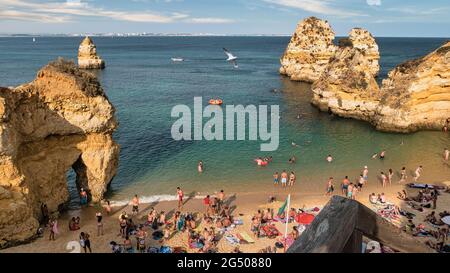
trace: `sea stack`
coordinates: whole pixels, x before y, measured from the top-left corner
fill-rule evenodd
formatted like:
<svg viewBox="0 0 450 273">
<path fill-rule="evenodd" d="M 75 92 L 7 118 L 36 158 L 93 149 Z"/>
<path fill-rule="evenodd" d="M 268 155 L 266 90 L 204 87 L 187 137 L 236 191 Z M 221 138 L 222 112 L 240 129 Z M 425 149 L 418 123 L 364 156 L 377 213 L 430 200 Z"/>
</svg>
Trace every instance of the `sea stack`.
<svg viewBox="0 0 450 273">
<path fill-rule="evenodd" d="M 333 43 L 335 34 L 328 22 L 314 17 L 309 17 L 300 22 L 287 47 L 284 54 L 280 60 L 281 64 L 280 73 L 289 76 L 292 80 L 308 82 L 312 83 L 319 78 L 320 74 L 324 71 L 330 59 L 334 54 L 336 47 Z"/>
<path fill-rule="evenodd" d="M 59 211 L 69 199 L 67 180 L 67 173 L 71 168 L 76 172 L 76 187 L 86 189 L 91 201 L 96 202 L 101 200 L 118 167 L 119 146 L 111 137 L 118 125 L 115 116 L 115 109 L 108 100 L 99 82 L 92 74 L 79 70 L 74 63 L 60 59 L 42 68 L 33 81 L 15 88 L 0 88 L 0 248 L 26 241 L 34 237 L 42 219 L 41 205 L 46 204 L 50 213 Z"/>
<path fill-rule="evenodd" d="M 87 36 L 81 43 L 79 47 L 78 56 L 78 65 L 80 69 L 104 69 L 105 67 L 105 63 L 98 55 L 97 57 L 96 47 L 91 38 Z"/>
<path fill-rule="evenodd" d="M 374 38 L 370 32 L 364 29 L 360 28 L 353 28 L 350 32 L 348 37 L 352 44 L 354 48 L 360 49 L 364 54 L 366 58 L 369 63 L 369 67 L 372 74 L 375 78 L 378 74 L 380 69 L 379 62 L 380 57 L 379 50 L 378 46 Z"/>
<path fill-rule="evenodd" d="M 371 120 L 377 107 L 380 94 L 379 87 L 374 77 L 372 69 L 372 64 L 366 56 L 364 51 L 351 45 L 346 43 L 347 39 L 340 41 L 340 45 L 335 55 L 331 59 L 325 70 L 321 75 L 319 79 L 313 83 L 312 88 L 313 93 L 312 104 L 316 105 L 320 110 L 331 112 L 340 116 L 359 119 L 369 121 Z"/>
</svg>

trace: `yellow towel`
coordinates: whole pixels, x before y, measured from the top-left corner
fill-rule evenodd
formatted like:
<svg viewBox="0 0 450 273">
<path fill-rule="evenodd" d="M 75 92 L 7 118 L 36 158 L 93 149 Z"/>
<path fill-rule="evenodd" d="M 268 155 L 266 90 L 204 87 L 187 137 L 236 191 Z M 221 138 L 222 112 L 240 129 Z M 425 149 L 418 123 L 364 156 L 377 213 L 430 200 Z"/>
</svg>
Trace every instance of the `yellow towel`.
<svg viewBox="0 0 450 273">
<path fill-rule="evenodd" d="M 254 239 L 249 235 L 245 232 L 240 232 L 239 234 L 242 239 L 249 243 L 255 243 Z"/>
</svg>

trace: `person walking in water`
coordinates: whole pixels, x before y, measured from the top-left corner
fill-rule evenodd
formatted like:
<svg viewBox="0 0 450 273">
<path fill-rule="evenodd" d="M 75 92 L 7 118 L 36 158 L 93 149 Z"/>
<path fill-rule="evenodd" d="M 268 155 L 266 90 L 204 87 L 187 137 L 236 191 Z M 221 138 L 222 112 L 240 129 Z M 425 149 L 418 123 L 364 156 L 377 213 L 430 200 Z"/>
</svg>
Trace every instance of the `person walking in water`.
<svg viewBox="0 0 450 273">
<path fill-rule="evenodd" d="M 287 185 L 288 174 L 287 173 L 284 169 L 283 172 L 281 174 L 281 179 L 282 187 L 286 187 Z"/>
<path fill-rule="evenodd" d="M 199 161 L 198 166 L 198 172 L 201 173 L 203 172 L 203 162 L 201 161 Z"/>
<path fill-rule="evenodd" d="M 400 172 L 401 178 L 399 182 L 400 183 L 405 182 L 407 178 L 407 176 L 406 167 L 403 167 Z"/>
<path fill-rule="evenodd" d="M 417 182 L 417 181 L 420 177 L 423 170 L 422 166 L 420 166 L 416 169 L 415 174 L 414 181 Z"/>
<path fill-rule="evenodd" d="M 137 215 L 139 212 L 139 199 L 137 194 L 136 193 L 131 202 L 132 208 L 132 212 L 133 216 L 135 214 Z"/>
<path fill-rule="evenodd" d="M 450 152 L 446 147 L 444 150 L 444 152 L 443 157 L 444 155 L 444 160 L 448 161 L 449 160 Z"/>
<path fill-rule="evenodd" d="M 379 158 L 380 156 L 380 159 L 384 159 L 385 157 L 386 151 L 382 150 L 384 151 L 381 151 Z"/>
<path fill-rule="evenodd" d="M 184 196 L 183 192 L 180 187 L 177 187 L 177 191 L 178 203 L 178 209 L 180 209 L 183 205 L 183 196 Z"/>
</svg>

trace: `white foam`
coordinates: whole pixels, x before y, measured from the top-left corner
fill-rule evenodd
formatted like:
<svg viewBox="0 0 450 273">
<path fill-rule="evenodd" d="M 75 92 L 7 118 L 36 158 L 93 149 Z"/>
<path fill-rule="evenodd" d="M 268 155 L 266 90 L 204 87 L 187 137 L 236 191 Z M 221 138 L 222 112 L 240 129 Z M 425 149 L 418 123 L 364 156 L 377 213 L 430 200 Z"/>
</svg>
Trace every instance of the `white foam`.
<svg viewBox="0 0 450 273">
<path fill-rule="evenodd" d="M 177 195 L 153 195 L 151 196 L 145 196 L 139 197 L 139 200 L 141 204 L 148 204 L 156 202 L 167 201 L 174 201 L 178 200 Z M 110 203 L 111 206 L 114 207 L 126 206 L 130 204 L 131 200 L 119 200 L 115 201 L 113 199 Z M 192 198 L 197 199 L 201 199 L 205 197 L 205 196 L 196 196 Z M 189 198 L 185 196 L 184 199 L 185 199 Z"/>
</svg>

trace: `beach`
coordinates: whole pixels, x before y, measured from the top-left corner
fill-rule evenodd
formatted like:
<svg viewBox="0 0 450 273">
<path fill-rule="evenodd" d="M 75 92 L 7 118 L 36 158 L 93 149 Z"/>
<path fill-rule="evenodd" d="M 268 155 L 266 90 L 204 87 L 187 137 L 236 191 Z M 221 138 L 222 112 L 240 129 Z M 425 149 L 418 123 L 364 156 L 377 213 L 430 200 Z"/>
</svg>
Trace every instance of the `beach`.
<svg viewBox="0 0 450 273">
<path fill-rule="evenodd" d="M 64 212 L 58 220 L 59 232 L 55 241 L 48 241 L 48 228 L 43 236 L 30 243 L 16 246 L 1 250 L 2 253 L 26 253 L 30 252 L 55 253 L 67 253 L 73 250 L 67 248 L 70 241 L 78 242 L 80 232 L 88 232 L 91 236 L 91 245 L 93 253 L 111 253 L 110 241 L 114 241 L 120 244 L 123 240 L 119 232 L 119 223 L 118 218 L 121 212 L 125 211 L 131 216 L 131 206 L 113 207 L 112 213 L 107 216 L 105 211 L 99 205 L 93 205 L 80 210 Z M 274 189 L 277 202 L 268 203 L 268 199 L 273 193 L 260 194 L 248 193 L 226 193 L 225 204 L 229 204 L 233 209 L 232 216 L 243 220 L 243 225 L 238 225 L 229 233 L 234 234 L 245 232 L 252 236 L 250 229 L 251 218 L 257 210 L 272 208 L 276 211 L 281 207 L 290 189 Z M 356 200 L 369 207 L 374 208 L 369 202 L 368 195 L 373 192 L 377 194 L 382 192 L 387 196 L 387 201 L 396 204 L 401 208 L 416 215 L 413 221 L 416 225 L 422 223 L 428 228 L 432 228 L 429 223 L 424 222 L 425 216 L 430 213 L 433 209 L 425 209 L 420 213 L 407 206 L 405 202 L 397 198 L 397 192 L 406 189 L 410 195 L 416 195 L 419 190 L 407 188 L 404 183 L 400 184 L 395 182 L 390 186 L 383 188 L 377 182 L 371 183 L 369 183 L 358 196 Z M 324 194 L 311 194 L 299 192 L 291 194 L 291 207 L 309 209 L 316 207 L 323 208 L 331 197 Z M 147 218 L 147 214 L 150 208 L 155 208 L 158 212 L 165 211 L 167 215 L 172 215 L 177 209 L 177 201 L 162 201 L 160 202 L 140 205 L 140 213 L 133 217 L 135 223 L 144 223 Z M 245 253 L 252 253 L 259 252 L 268 246 L 273 247 L 275 243 L 284 237 L 281 235 L 274 239 L 262 238 L 254 238 L 255 242 L 251 244 L 243 243 L 238 245 L 240 250 Z M 188 231 L 174 233 L 169 240 L 162 245 L 173 247 L 183 247 L 189 252 L 198 252 L 198 249 L 191 249 L 188 245 Z M 181 211 L 202 214 L 205 209 L 201 198 L 187 198 Z M 450 194 L 442 193 L 437 201 L 436 213 L 446 210 L 450 207 Z M 232 245 L 223 238 L 217 244 L 218 253 L 231 253 L 237 245 Z M 73 216 L 81 216 L 81 229 L 77 231 L 68 231 L 68 220 Z M 104 214 L 104 235 L 97 236 L 97 224 L 95 214 L 98 210 Z M 161 243 L 151 238 L 152 229 L 147 227 L 148 237 L 146 241 L 146 247 L 161 247 Z M 276 226 L 279 231 L 284 234 L 285 224 L 277 222 Z M 416 237 L 424 244 L 431 237 Z M 288 224 L 288 233 L 292 231 L 293 223 Z M 408 221 L 405 217 L 401 217 L 402 225 Z M 137 241 L 131 236 L 134 247 Z M 283 253 L 283 247 L 276 252 Z M 339 185 L 334 193 L 339 193 Z M 276 187 L 269 184 L 266 188 Z M 446 185 L 440 182 L 435 185 Z M 203 227 L 203 222 L 198 226 Z"/>
</svg>

